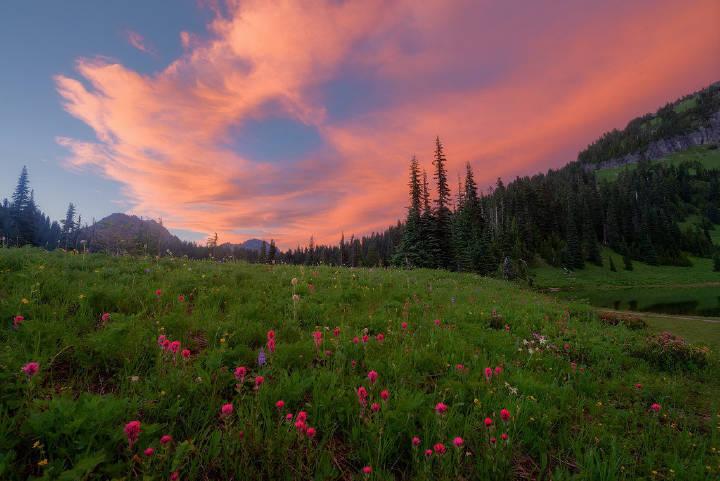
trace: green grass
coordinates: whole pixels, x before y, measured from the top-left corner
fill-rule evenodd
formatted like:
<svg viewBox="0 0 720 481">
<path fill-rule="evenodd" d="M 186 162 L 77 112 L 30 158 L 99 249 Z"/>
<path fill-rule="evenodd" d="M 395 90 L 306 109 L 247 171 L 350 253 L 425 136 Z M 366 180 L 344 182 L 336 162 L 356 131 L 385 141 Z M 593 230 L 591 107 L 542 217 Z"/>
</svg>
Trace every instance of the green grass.
<svg viewBox="0 0 720 481">
<path fill-rule="evenodd" d="M 720 471 L 719 356 L 679 343 L 658 354 L 646 340 L 650 332 L 602 324 L 590 306 L 541 295 L 505 282 L 449 272 L 230 264 L 165 258 L 159 260 L 75 255 L 31 249 L 0 250 L 0 467 L 0 479 L 168 480 L 173 471 L 183 480 L 248 479 L 480 480 L 545 479 L 563 480 L 716 479 Z M 302 411 L 317 434 L 311 439 L 284 420 L 284 414 Z M 162 333 L 191 351 L 188 359 L 161 350 L 156 341 Z M 276 350 L 261 367 L 256 359 L 270 329 L 275 332 Z M 122 429 L 131 420 L 141 421 L 139 440 L 130 448 Z M 358 402 L 357 387 L 364 386 L 381 409 L 375 414 Z M 19 369 L 30 360 L 40 362 L 40 373 L 29 379 Z M 247 380 L 239 386 L 232 373 L 237 366 L 248 366 Z M 426 457 L 422 451 L 443 442 L 448 453 Z M 503 372 L 486 381 L 484 369 L 502 365 Z M 219 413 L 223 403 L 233 403 L 234 413 L 223 418 Z M 433 411 L 439 401 L 449 406 L 444 416 Z M 506 407 L 513 416 L 504 424 L 498 413 Z M 16 330 L 11 325 L 16 314 L 26 318 Z M 659 415 L 648 410 L 655 401 L 663 406 Z M 163 433 L 175 440 L 164 446 L 158 442 Z M 457 435 L 465 440 L 462 449 L 451 445 Z M 375 384 L 367 380 L 370 369 L 380 376 Z M 314 331 L 323 333 L 319 348 L 314 344 Z M 265 382 L 256 390 L 252 385 L 260 374 Z M 420 447 L 412 447 L 412 436 L 421 437 Z M 372 466 L 372 475 L 361 474 L 362 466 Z M 149 446 L 156 450 L 150 458 L 142 453 Z M 390 391 L 387 401 L 379 397 L 382 389 Z M 368 342 L 352 342 L 367 332 Z"/>
<path fill-rule="evenodd" d="M 711 285 L 720 284 L 720 274 L 713 271 L 712 259 L 691 257 L 692 266 L 688 267 L 666 266 L 653 266 L 637 261 L 633 261 L 633 271 L 627 271 L 623 269 L 623 263 L 621 255 L 605 247 L 602 251 L 603 267 L 592 264 L 586 264 L 585 269 L 569 272 L 545 264 L 533 269 L 536 285 L 541 288 L 572 288 L 577 290 L 640 286 L 684 286 Z M 617 272 L 611 272 L 608 257 L 612 256 Z"/>
<path fill-rule="evenodd" d="M 657 163 L 666 163 L 674 165 L 678 165 L 686 161 L 699 161 L 706 169 L 720 169 L 720 148 L 711 149 L 710 146 L 699 146 L 680 152 L 676 152 L 652 162 Z M 616 180 L 621 172 L 626 169 L 632 170 L 636 168 L 638 164 L 626 164 L 628 165 L 612 168 L 599 169 L 594 172 L 599 181 L 612 181 Z"/>
<path fill-rule="evenodd" d="M 654 332 L 669 331 L 681 336 L 691 342 L 709 346 L 716 351 L 720 350 L 720 324 L 707 322 L 695 319 L 679 319 L 667 317 L 648 315 L 643 315 L 642 317 L 648 325 L 649 329 Z"/>
</svg>

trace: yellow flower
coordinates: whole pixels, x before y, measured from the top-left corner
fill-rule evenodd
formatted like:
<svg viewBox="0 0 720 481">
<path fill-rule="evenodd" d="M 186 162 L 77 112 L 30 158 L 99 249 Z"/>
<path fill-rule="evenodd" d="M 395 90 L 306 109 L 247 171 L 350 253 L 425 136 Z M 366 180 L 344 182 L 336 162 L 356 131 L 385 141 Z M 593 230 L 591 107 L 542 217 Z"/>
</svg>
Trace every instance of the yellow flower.
<svg viewBox="0 0 720 481">
<path fill-rule="evenodd" d="M 220 341 L 221 344 L 224 344 L 225 342 L 225 338 L 221 338 Z"/>
<path fill-rule="evenodd" d="M 29 300 L 25 298 L 22 298 L 21 301 L 22 304 L 29 304 Z"/>
<path fill-rule="evenodd" d="M 47 459 L 43 459 L 37 463 L 39 467 L 40 466 L 46 466 L 48 464 L 48 460 Z"/>
<path fill-rule="evenodd" d="M 32 447 L 36 449 L 38 449 L 42 447 L 42 446 L 39 440 L 36 440 Z"/>
<path fill-rule="evenodd" d="M 79 300 L 80 298 L 81 300 L 85 298 L 85 295 L 84 294 L 80 294 L 79 296 Z"/>
</svg>

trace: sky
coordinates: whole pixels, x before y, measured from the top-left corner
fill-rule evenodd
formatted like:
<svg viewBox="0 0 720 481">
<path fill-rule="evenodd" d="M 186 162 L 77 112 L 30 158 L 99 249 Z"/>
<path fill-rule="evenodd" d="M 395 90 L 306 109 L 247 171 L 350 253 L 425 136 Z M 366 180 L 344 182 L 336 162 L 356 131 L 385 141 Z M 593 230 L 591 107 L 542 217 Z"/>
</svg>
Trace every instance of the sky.
<svg viewBox="0 0 720 481">
<path fill-rule="evenodd" d="M 186 0 L 34 2 L 10 0 L 0 3 L 0 196 L 9 196 L 22 166 L 27 165 L 38 205 L 53 218 L 60 219 L 71 200 L 87 222 L 119 211 L 163 220 L 164 225 L 184 239 L 200 240 L 217 231 L 221 242 L 256 238 L 275 239 L 281 249 L 306 244 L 312 234 L 316 242 L 337 243 L 341 233 L 360 235 L 383 229 L 405 215 L 408 164 L 413 154 L 430 170 L 435 135 L 445 143 L 451 180 L 470 162 L 484 190 L 501 177 L 506 181 L 564 165 L 605 130 L 624 127 L 629 120 L 720 79 L 720 3 L 716 0 L 559 1 L 409 0 Z"/>
</svg>

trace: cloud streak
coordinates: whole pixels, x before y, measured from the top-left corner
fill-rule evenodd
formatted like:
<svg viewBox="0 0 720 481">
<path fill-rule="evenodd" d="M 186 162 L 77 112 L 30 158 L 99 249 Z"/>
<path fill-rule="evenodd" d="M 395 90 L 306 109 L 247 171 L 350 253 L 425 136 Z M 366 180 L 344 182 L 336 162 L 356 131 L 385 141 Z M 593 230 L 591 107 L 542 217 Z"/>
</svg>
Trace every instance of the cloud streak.
<svg viewBox="0 0 720 481">
<path fill-rule="evenodd" d="M 203 36 L 178 32 L 184 53 L 160 71 L 144 74 L 103 58 L 77 60 L 77 77 L 55 76 L 56 85 L 66 111 L 91 127 L 97 137 L 91 141 L 58 136 L 58 142 L 68 150 L 68 167 L 94 170 L 121 183 L 134 213 L 162 217 L 168 227 L 206 233 L 217 231 L 224 240 L 243 240 L 248 234 L 277 239 L 283 248 L 306 242 L 310 235 L 323 242 L 335 242 L 341 230 L 360 234 L 382 228 L 404 215 L 407 161 L 414 152 L 429 167 L 433 136 L 439 135 L 446 141 L 452 174 L 470 160 L 484 186 L 498 177 L 528 174 L 572 160 L 576 152 L 604 130 L 622 126 L 630 117 L 655 108 L 673 97 L 703 86 L 720 77 L 720 67 L 712 59 L 720 38 L 712 20 L 720 11 L 716 2 L 603 2 L 554 2 L 543 6 L 531 1 L 524 6 L 472 1 L 316 1 L 312 2 L 229 0 L 221 7 L 213 3 L 214 17 Z M 294 122 L 321 139 L 321 144 L 270 162 L 233 143 L 238 132 L 278 119 Z M 292 153 L 294 144 L 280 131 L 276 141 Z"/>
<path fill-rule="evenodd" d="M 126 38 L 130 45 L 142 52 L 152 55 L 156 54 L 155 50 L 149 46 L 147 44 L 143 36 L 137 32 L 128 29 L 125 33 Z"/>
</svg>

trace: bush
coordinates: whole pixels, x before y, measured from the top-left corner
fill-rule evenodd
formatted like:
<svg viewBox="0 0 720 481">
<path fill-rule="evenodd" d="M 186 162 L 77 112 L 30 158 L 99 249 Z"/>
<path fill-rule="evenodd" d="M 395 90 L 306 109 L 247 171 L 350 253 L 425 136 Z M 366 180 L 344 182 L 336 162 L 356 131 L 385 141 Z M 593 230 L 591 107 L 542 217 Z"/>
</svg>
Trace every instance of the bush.
<svg viewBox="0 0 720 481">
<path fill-rule="evenodd" d="M 703 367 L 707 364 L 710 350 L 706 347 L 698 347 L 690 344 L 680 337 L 668 332 L 662 332 L 662 333 L 648 337 L 644 345 L 638 352 L 641 357 L 660 368 L 670 370 L 685 368 L 699 368 Z"/>
<path fill-rule="evenodd" d="M 629 314 L 624 314 L 612 312 L 602 312 L 600 315 L 600 321 L 606 324 L 615 326 L 618 325 L 623 325 L 632 330 L 638 330 L 646 328 L 647 326 L 646 322 L 640 317 Z"/>
</svg>

